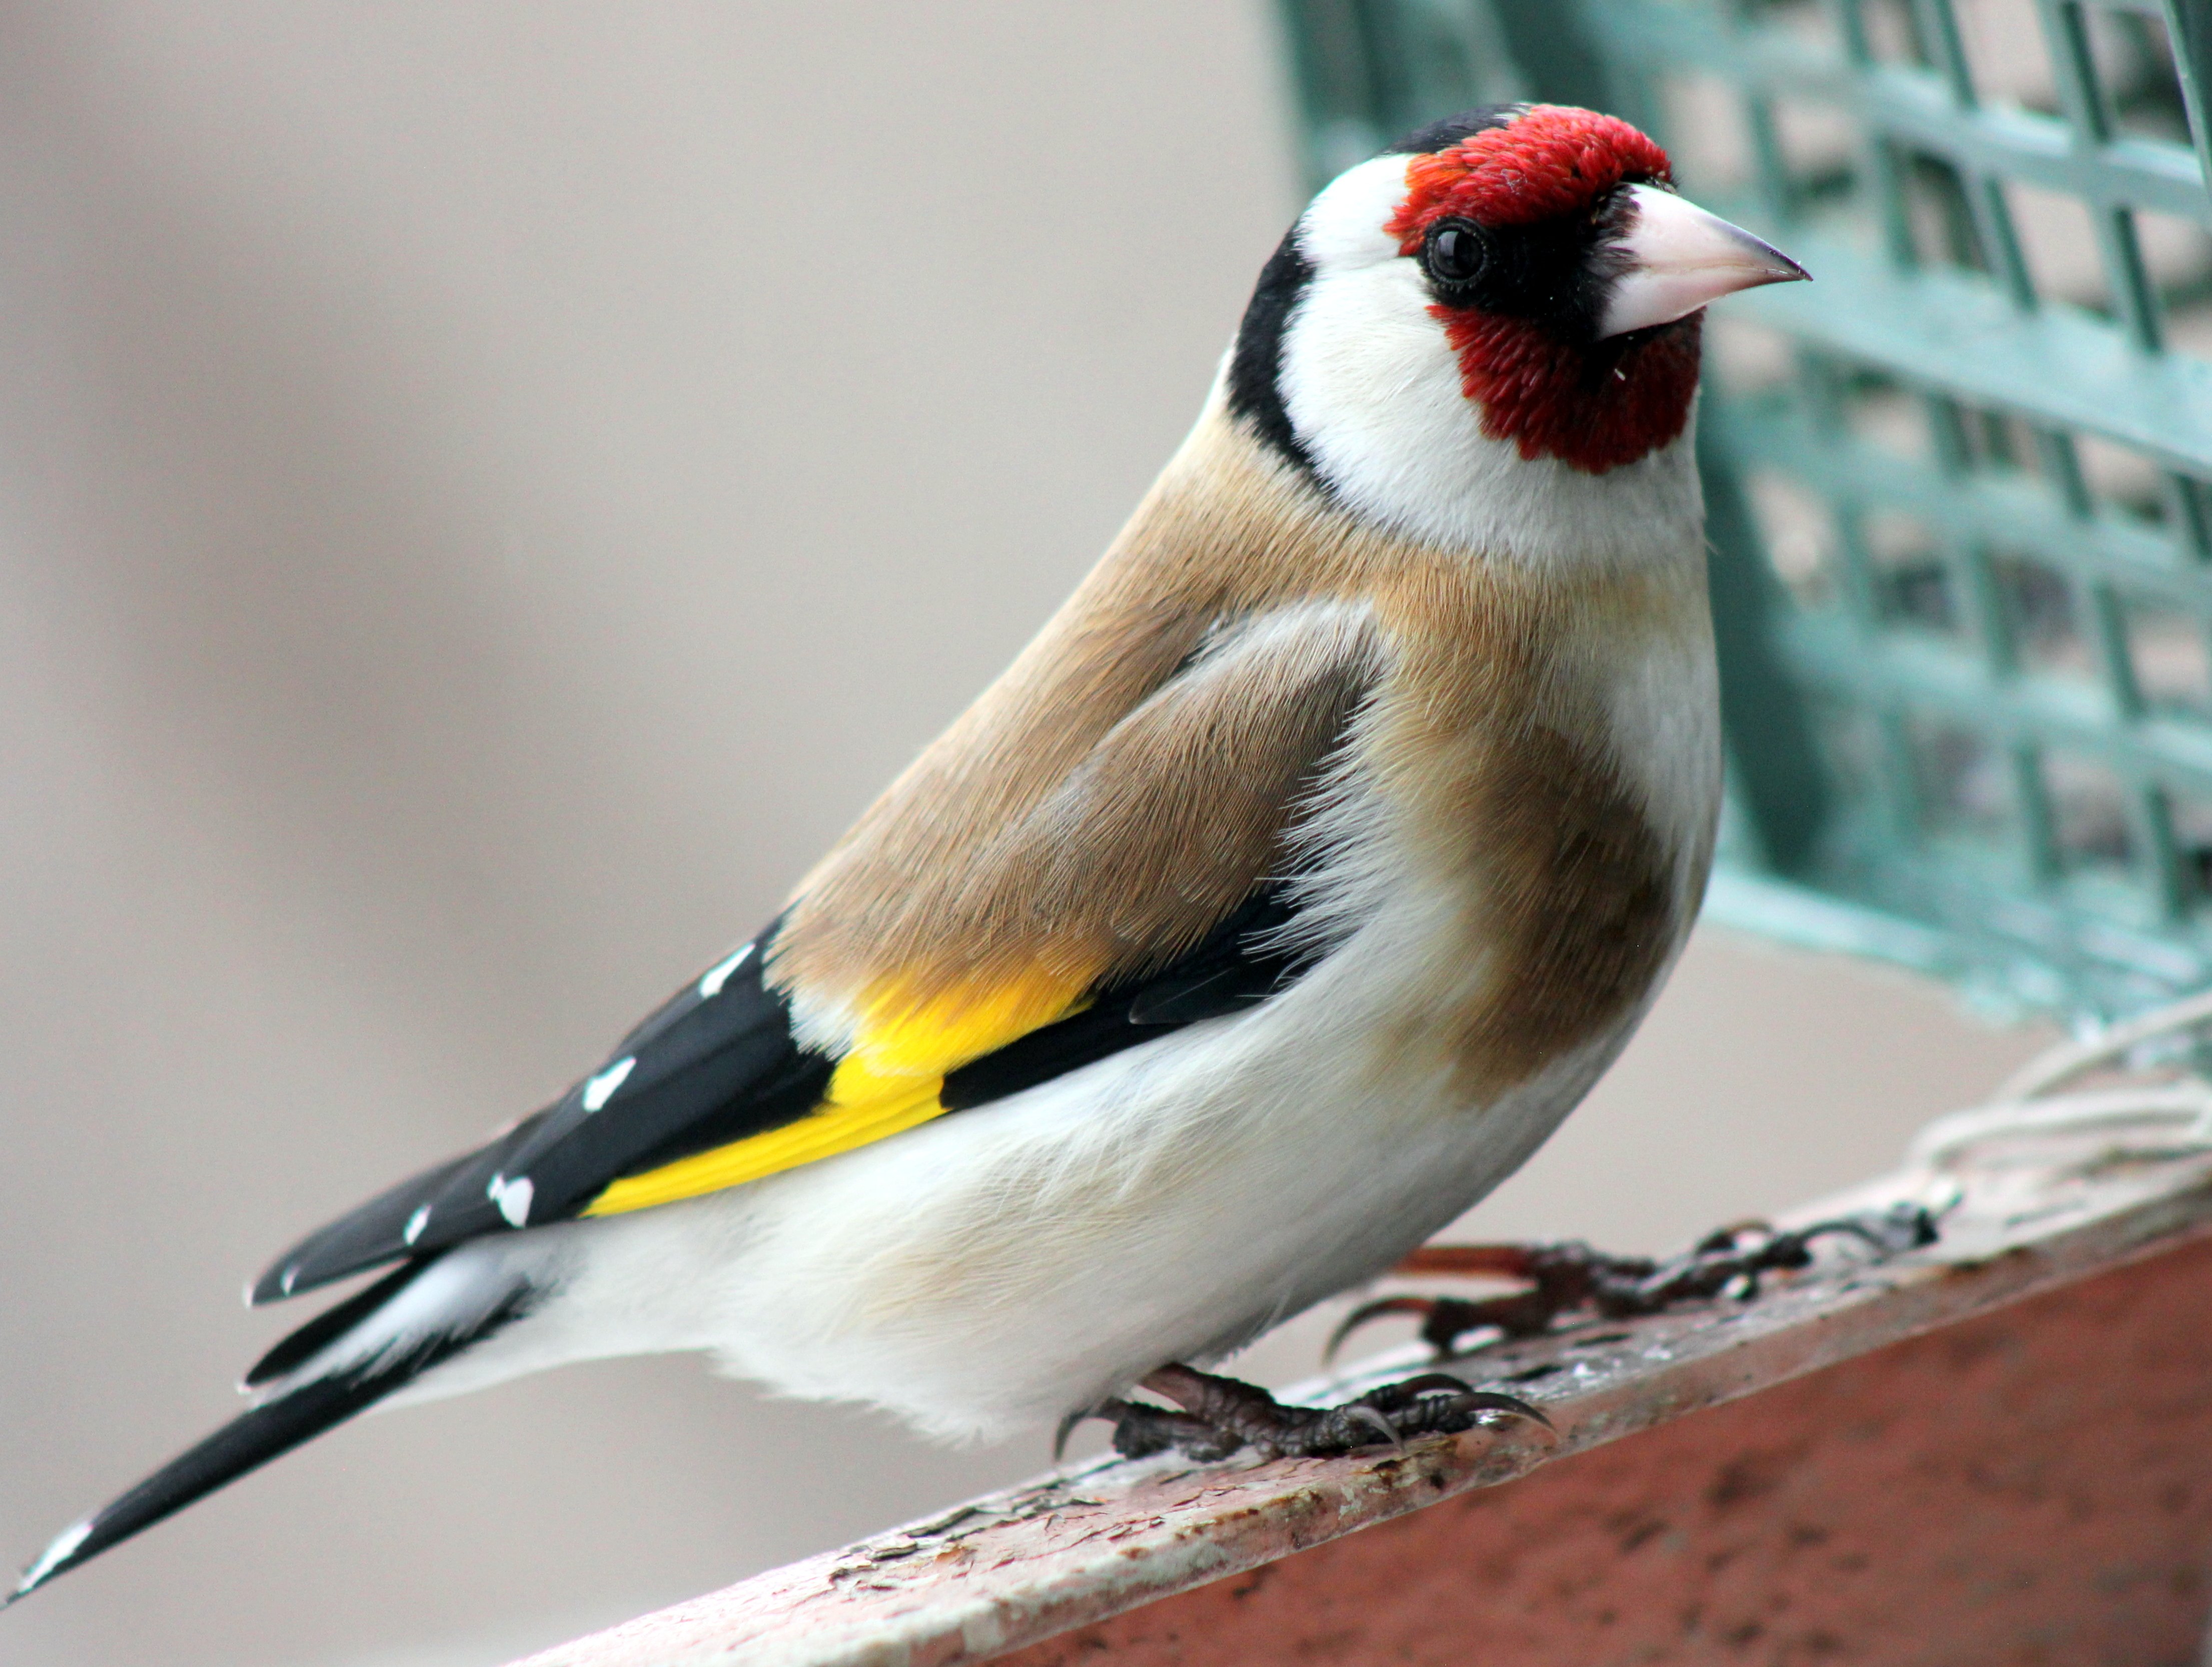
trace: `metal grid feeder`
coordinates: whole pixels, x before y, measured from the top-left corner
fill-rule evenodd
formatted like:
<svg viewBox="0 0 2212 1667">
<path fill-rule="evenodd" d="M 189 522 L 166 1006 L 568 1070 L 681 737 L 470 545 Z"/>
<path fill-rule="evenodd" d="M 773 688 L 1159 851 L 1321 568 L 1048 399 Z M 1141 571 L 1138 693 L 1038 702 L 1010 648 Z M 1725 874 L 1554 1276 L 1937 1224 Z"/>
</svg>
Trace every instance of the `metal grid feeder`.
<svg viewBox="0 0 2212 1667">
<path fill-rule="evenodd" d="M 2212 210 L 2205 90 L 2212 86 L 2212 0 L 1284 0 L 1313 174 L 1320 179 L 1448 108 L 1530 95 L 1615 109 L 1668 145 L 1685 192 L 1796 253 L 1818 280 L 1741 296 L 1714 325 L 1702 424 L 1730 770 L 1730 812 L 1709 912 L 1770 935 L 1901 960 L 1948 977 L 1986 1005 L 2101 1017 L 2212 983 Z"/>
</svg>

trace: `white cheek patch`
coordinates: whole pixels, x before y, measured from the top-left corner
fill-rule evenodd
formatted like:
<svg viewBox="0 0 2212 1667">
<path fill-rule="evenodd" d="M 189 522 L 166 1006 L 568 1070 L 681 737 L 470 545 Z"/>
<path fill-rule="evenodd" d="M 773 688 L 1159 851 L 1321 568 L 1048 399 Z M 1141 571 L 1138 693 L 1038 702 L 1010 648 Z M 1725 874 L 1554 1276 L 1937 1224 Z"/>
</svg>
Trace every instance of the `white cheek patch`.
<svg viewBox="0 0 2212 1667">
<path fill-rule="evenodd" d="M 1398 155 L 1376 157 L 1341 174 L 1316 196 L 1300 221 L 1297 247 L 1319 272 L 1340 272 L 1400 259 L 1398 243 L 1384 229 L 1401 208 L 1408 191 L 1406 171 L 1413 158 Z"/>
<path fill-rule="evenodd" d="M 1698 548 L 1703 514 L 1689 432 L 1636 462 L 1595 476 L 1551 458 L 1523 459 L 1516 443 L 1485 435 L 1480 407 L 1464 394 L 1462 372 L 1415 260 L 1392 253 L 1385 259 L 1317 266 L 1284 332 L 1278 386 L 1292 426 L 1324 481 L 1351 511 L 1407 536 L 1457 551 L 1535 562 L 1563 561 L 1630 563 L 1679 557 Z"/>
</svg>

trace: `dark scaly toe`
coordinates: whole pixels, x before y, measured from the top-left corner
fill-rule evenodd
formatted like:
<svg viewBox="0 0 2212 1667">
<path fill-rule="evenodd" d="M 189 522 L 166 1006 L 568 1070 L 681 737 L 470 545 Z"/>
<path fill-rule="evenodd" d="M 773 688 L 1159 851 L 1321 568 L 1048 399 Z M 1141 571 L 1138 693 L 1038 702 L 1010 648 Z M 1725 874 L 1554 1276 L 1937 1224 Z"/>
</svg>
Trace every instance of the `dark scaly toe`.
<svg viewBox="0 0 2212 1667">
<path fill-rule="evenodd" d="M 1656 1313 L 1685 1300 L 1708 1299 L 1731 1292 L 1747 1300 L 1757 1296 L 1765 1274 L 1799 1271 L 1813 1264 L 1814 1243 L 1824 1238 L 1848 1237 L 1858 1239 L 1881 1258 L 1932 1244 L 1939 1236 L 1932 1214 L 1917 1204 L 1899 1204 L 1881 1212 L 1864 1212 L 1786 1232 L 1777 1232 L 1759 1222 L 1724 1228 L 1707 1237 L 1689 1255 L 1660 1265 L 1647 1278 L 1617 1291 L 1601 1291 L 1596 1306 L 1607 1317 L 1625 1318 Z"/>
<path fill-rule="evenodd" d="M 1401 1449 L 1406 1440 L 1438 1434 L 1458 1433 L 1474 1427 L 1492 1414 L 1521 1416 L 1551 1429 L 1551 1421 L 1538 1407 L 1515 1396 L 1474 1390 L 1458 1378 L 1438 1372 L 1380 1387 L 1336 1407 L 1321 1409 L 1319 1419 L 1289 1433 L 1296 1445 L 1283 1450 L 1296 1456 L 1328 1456 L 1375 1445 L 1378 1436 Z"/>
<path fill-rule="evenodd" d="M 1382 1314 L 1416 1313 L 1422 1317 L 1422 1336 L 1445 1358 L 1464 1335 L 1487 1329 L 1513 1338 L 1540 1335 L 1568 1314 L 1591 1313 L 1609 1319 L 1637 1318 L 1729 1292 L 1754 1297 L 1764 1275 L 1808 1267 L 1818 1239 L 1841 1236 L 1858 1238 L 1879 1255 L 1895 1254 L 1935 1242 L 1935 1220 L 1924 1208 L 1902 1205 L 1778 1233 L 1760 1223 L 1735 1224 L 1708 1235 L 1687 1255 L 1668 1261 L 1605 1256 L 1580 1243 L 1528 1246 L 1429 1247 L 1408 1262 L 1416 1272 L 1468 1272 L 1525 1279 L 1529 1289 L 1483 1300 L 1396 1297 L 1367 1304 L 1346 1318 L 1330 1342 L 1331 1353 L 1352 1329 Z M 1176 1409 L 1109 1399 L 1089 1414 L 1115 1422 L 1114 1448 L 1126 1457 L 1143 1457 L 1174 1449 L 1199 1462 L 1218 1462 L 1249 1445 L 1271 1456 L 1323 1456 L 1470 1428 L 1489 1415 L 1516 1415 L 1549 1424 L 1539 1408 L 1514 1396 L 1476 1390 L 1457 1379 L 1435 1372 L 1370 1392 L 1333 1408 L 1289 1408 L 1255 1386 L 1175 1363 L 1148 1375 L 1143 1385 L 1176 1404 Z"/>
<path fill-rule="evenodd" d="M 1431 1372 L 1379 1387 L 1345 1404 L 1370 1408 L 1387 1415 L 1405 1435 L 1462 1430 L 1484 1413 L 1499 1413 L 1522 1417 L 1551 1428 L 1553 1421 L 1540 1408 L 1515 1395 L 1475 1390 L 1457 1377 L 1441 1372 Z M 1449 1422 L 1462 1418 L 1470 1422 Z"/>
<path fill-rule="evenodd" d="M 1843 1232 L 1857 1236 L 1884 1255 L 1900 1254 L 1936 1244 L 1940 1237 L 1936 1214 L 1923 1205 L 1908 1202 L 1894 1204 L 1883 1212 L 1864 1212 L 1802 1230 L 1806 1237 Z"/>
<path fill-rule="evenodd" d="M 1376 1318 L 1392 1315 L 1419 1315 L 1422 1321 L 1419 1335 L 1433 1348 L 1438 1361 L 1452 1356 L 1461 1338 L 1484 1329 L 1495 1329 L 1506 1338 L 1537 1335 L 1547 1329 L 1562 1309 L 1541 1287 L 1485 1299 L 1397 1296 L 1374 1300 L 1357 1307 L 1333 1332 L 1325 1348 L 1324 1360 L 1332 1360 L 1350 1334 Z"/>
<path fill-rule="evenodd" d="M 1114 1402 L 1102 1414 L 1119 1417 L 1133 1411 L 1139 1416 L 1116 1426 L 1116 1449 L 1133 1457 L 1176 1446 L 1194 1459 L 1222 1458 L 1248 1445 L 1268 1457 L 1326 1457 L 1386 1444 L 1401 1447 L 1407 1439 L 1465 1431 L 1491 1415 L 1517 1415 L 1549 1426 L 1541 1411 L 1517 1396 L 1475 1390 L 1458 1378 L 1434 1372 L 1367 1392 L 1337 1407 L 1317 1408 L 1284 1405 L 1263 1389 L 1177 1364 L 1161 1368 L 1146 1378 L 1143 1386 L 1180 1405 L 1180 1415 Z M 1139 1454 L 1123 1444 L 1125 1428 L 1133 1445 L 1150 1444 Z"/>
<path fill-rule="evenodd" d="M 1300 1409 L 1285 1408 L 1264 1389 L 1225 1377 L 1204 1372 L 1173 1362 L 1146 1376 L 1140 1385 L 1177 1404 L 1189 1418 L 1231 1439 L 1231 1451 L 1247 1443 L 1265 1448 L 1272 1447 L 1272 1439 Z"/>
<path fill-rule="evenodd" d="M 1231 1457 L 1244 1445 L 1242 1439 L 1187 1413 L 1113 1398 L 1101 1403 L 1092 1415 L 1110 1420 L 1115 1424 L 1112 1444 L 1117 1454 L 1126 1458 L 1144 1458 L 1173 1449 L 1200 1462 L 1215 1462 Z"/>
<path fill-rule="evenodd" d="M 1533 1245 L 1425 1246 L 1401 1265 L 1400 1272 L 1513 1278 L 1528 1281 L 1527 1290 L 1483 1299 L 1395 1296 L 1363 1305 L 1341 1323 L 1328 1345 L 1331 1355 L 1351 1332 L 1380 1316 L 1415 1313 L 1422 1317 L 1421 1335 L 1444 1360 L 1455 1354 L 1462 1339 L 1487 1329 L 1510 1339 L 1541 1335 L 1562 1318 L 1580 1313 L 1617 1320 L 1653 1316 L 1683 1303 L 1733 1294 L 1747 1300 L 1757 1296 L 1765 1275 L 1803 1270 L 1814 1262 L 1814 1245 L 1822 1238 L 1856 1238 L 1881 1257 L 1923 1247 L 1938 1238 L 1935 1218 L 1919 1205 L 1900 1204 L 1783 1232 L 1757 1220 L 1735 1223 L 1710 1233 L 1685 1255 L 1668 1260 L 1607 1256 L 1578 1242 Z"/>
<path fill-rule="evenodd" d="M 1488 1329 L 1509 1339 L 1541 1335 L 1565 1315 L 1593 1307 L 1609 1312 L 1608 1301 L 1634 1293 L 1662 1267 L 1650 1258 L 1607 1256 L 1578 1241 L 1548 1244 L 1424 1246 L 1399 1265 L 1399 1273 L 1516 1279 L 1528 1282 L 1527 1289 L 1486 1299 L 1391 1297 L 1363 1305 L 1341 1323 L 1328 1344 L 1330 1357 L 1351 1331 L 1385 1315 L 1418 1313 L 1423 1317 L 1420 1335 L 1441 1360 L 1457 1354 L 1462 1339 Z"/>
</svg>

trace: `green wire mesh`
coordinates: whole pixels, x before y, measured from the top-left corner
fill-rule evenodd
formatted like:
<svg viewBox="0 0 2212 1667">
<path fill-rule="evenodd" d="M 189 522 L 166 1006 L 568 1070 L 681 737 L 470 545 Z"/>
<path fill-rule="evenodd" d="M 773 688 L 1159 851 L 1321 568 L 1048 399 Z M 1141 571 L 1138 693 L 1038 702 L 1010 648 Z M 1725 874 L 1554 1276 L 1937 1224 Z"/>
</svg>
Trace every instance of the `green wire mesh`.
<svg viewBox="0 0 2212 1667">
<path fill-rule="evenodd" d="M 1774 935 L 1909 962 L 1997 1007 L 2108 1016 L 2212 983 L 2212 203 L 2206 188 L 2212 0 L 1283 0 L 1316 179 L 1372 150 L 1393 132 L 1455 107 L 1528 95 L 1614 109 L 1668 145 L 1686 192 L 1787 247 L 1817 278 L 1735 298 L 1713 323 L 1702 428 L 1730 770 L 1729 812 L 1709 915 Z"/>
</svg>

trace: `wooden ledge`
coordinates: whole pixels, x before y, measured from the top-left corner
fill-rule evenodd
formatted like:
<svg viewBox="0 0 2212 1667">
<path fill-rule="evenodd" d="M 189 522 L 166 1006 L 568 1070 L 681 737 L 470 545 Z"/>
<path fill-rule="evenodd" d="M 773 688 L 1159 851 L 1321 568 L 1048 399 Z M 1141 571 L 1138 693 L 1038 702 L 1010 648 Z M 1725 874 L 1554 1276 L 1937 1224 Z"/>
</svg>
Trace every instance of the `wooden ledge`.
<svg viewBox="0 0 2212 1667">
<path fill-rule="evenodd" d="M 1197 1466 L 1170 1458 L 1076 1466 L 530 1658 L 527 1667 L 935 1667 L 1012 1655 L 1033 1667 L 1076 1660 L 1193 1664 L 1270 1659 L 1464 1661 L 1479 1636 L 1486 1660 L 1695 1660 L 1752 1643 L 1792 1613 L 1806 1660 L 1887 1623 L 1908 1628 L 1916 1647 L 1874 1652 L 1881 1660 L 1991 1659 L 2013 1627 L 2136 1645 L 2201 1627 L 2212 1525 L 2212 1256 L 2190 1243 L 2212 1231 L 2212 1153 L 2154 1147 L 2148 1129 L 1987 1141 L 1955 1170 L 1898 1176 L 1790 1217 L 1797 1224 L 1910 1200 L 1943 1208 L 1941 1243 L 1877 1264 L 1844 1245 L 1750 1303 L 1721 1301 L 1640 1323 L 1600 1323 L 1468 1356 L 1455 1370 L 1543 1405 L 1557 1437 L 1522 1423 L 1341 1459 Z M 1301 1387 L 1291 1398 L 1333 1400 L 1429 1364 L 1415 1346 Z M 1534 1600 L 1506 1573 L 1536 1543 L 1577 1561 Z M 2057 1524 L 2095 1521 L 2102 1535 L 2075 1591 L 2045 1567 L 2081 1556 Z M 1215 1584 L 1418 1512 L 1425 1515 L 1251 1580 Z M 2032 1460 L 2041 1481 L 2015 1499 L 1978 1479 Z M 2075 1422 L 2136 1432 L 2121 1464 Z M 2100 1275 L 2119 1297 L 2045 1296 Z M 1557 1461 L 1630 1438 L 1616 1463 Z M 1668 1429 L 1692 1412 L 1747 1398 L 1729 1413 Z M 1856 1361 L 1788 1393 L 1777 1385 Z M 1774 1475 L 1738 1475 L 1760 1453 Z M 2034 1658 L 2093 1658 L 2068 1646 Z"/>
</svg>

